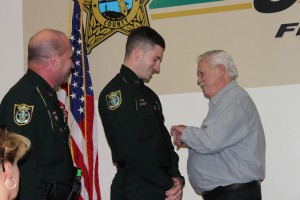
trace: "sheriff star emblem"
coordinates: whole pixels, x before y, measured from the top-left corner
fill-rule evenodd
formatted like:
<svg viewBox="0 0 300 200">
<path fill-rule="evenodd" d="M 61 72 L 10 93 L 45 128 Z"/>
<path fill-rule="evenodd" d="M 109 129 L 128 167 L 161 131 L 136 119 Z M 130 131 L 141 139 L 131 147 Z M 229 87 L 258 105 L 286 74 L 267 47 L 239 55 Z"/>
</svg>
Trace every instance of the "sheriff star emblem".
<svg viewBox="0 0 300 200">
<path fill-rule="evenodd" d="M 17 125 L 22 126 L 27 124 L 31 121 L 33 112 L 34 106 L 30 106 L 25 104 L 14 104 L 14 120 Z"/>
<path fill-rule="evenodd" d="M 106 95 L 106 99 L 107 105 L 110 110 L 114 110 L 118 108 L 122 103 L 121 91 L 119 90 L 117 91 L 109 93 L 111 94 Z"/>
<path fill-rule="evenodd" d="M 146 10 L 146 5 L 150 0 L 84 0 L 83 7 L 87 14 L 86 21 L 86 40 L 87 52 L 90 53 L 92 48 L 93 48 L 117 32 L 124 33 L 122 34 L 128 35 L 130 31 L 141 26 L 149 26 L 149 22 Z"/>
</svg>

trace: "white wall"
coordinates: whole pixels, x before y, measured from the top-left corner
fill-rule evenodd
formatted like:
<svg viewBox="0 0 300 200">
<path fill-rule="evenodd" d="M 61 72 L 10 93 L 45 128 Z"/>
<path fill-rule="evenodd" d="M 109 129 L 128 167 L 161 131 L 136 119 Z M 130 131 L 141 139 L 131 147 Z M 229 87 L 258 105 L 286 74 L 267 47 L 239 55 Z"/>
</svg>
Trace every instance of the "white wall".
<svg viewBox="0 0 300 200">
<path fill-rule="evenodd" d="M 0 85 L 0 102 L 3 97 L 11 86 L 22 76 L 24 72 L 23 67 L 23 36 L 22 13 L 22 1 L 1 1 L 0 12 L 0 25 L 1 29 L 0 34 L 0 56 L 1 62 Z"/>
<path fill-rule="evenodd" d="M 267 145 L 266 160 L 266 178 L 262 184 L 262 192 L 264 200 L 284 199 L 293 200 L 300 200 L 300 191 L 298 187 L 300 174 L 300 147 L 299 143 L 300 139 L 300 85 L 285 86 L 257 88 L 252 88 L 247 90 L 255 102 L 261 116 L 265 132 Z M 163 106 L 166 122 L 168 128 L 175 124 L 182 124 L 200 126 L 208 111 L 207 101 L 203 96 L 201 92 L 197 93 L 191 93 L 160 96 Z M 99 145 L 100 167 L 99 171 L 100 177 L 101 191 L 103 200 L 109 200 L 109 189 L 111 181 L 115 172 L 115 168 L 111 163 L 110 150 L 106 142 L 103 130 L 99 126 Z M 194 192 L 188 181 L 184 190 L 184 200 L 195 200 L 202 199 Z M 187 177 L 186 167 L 187 151 L 183 149 L 178 151 L 180 158 L 180 169 L 184 176 Z"/>
<path fill-rule="evenodd" d="M 247 89 L 258 107 L 264 125 L 267 142 L 267 175 L 265 180 L 262 185 L 263 199 L 268 200 L 280 199 L 296 200 L 300 200 L 300 190 L 296 187 L 299 185 L 300 169 L 300 147 L 299 143 L 300 139 L 300 85 L 290 85 L 286 86 Z M 22 12 L 22 1 L 2 1 L 0 8 L 0 56 L 1 62 L 0 85 L 0 100 L 7 91 L 24 73 L 23 65 L 23 35 Z M 206 116 L 207 108 L 207 101 L 202 97 L 202 93 L 192 93 L 160 96 L 163 106 L 166 122 L 168 129 L 171 125 L 181 123 L 189 125 L 200 125 L 202 120 Z M 101 191 L 103 200 L 109 200 L 109 190 L 111 181 L 115 172 L 115 168 L 111 162 L 110 150 L 105 139 L 100 120 L 98 115 L 99 133 L 99 159 L 100 166 L 99 170 Z M 184 190 L 184 200 L 195 200 L 200 198 L 194 192 L 188 182 Z M 186 165 L 187 153 L 184 149 L 177 152 L 180 156 L 180 169 L 186 177 Z"/>
</svg>

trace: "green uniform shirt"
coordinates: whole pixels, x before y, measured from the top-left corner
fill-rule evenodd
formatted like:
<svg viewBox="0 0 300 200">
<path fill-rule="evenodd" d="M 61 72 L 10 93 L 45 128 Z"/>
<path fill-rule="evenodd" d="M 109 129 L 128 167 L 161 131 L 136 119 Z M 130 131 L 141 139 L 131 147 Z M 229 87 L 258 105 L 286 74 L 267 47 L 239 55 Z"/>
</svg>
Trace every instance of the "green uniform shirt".
<svg viewBox="0 0 300 200">
<path fill-rule="evenodd" d="M 26 74 L 11 88 L 2 101 L 0 107 L 0 122 L 8 127 L 9 130 L 25 136 L 30 139 L 32 146 L 29 152 L 20 163 L 20 181 L 19 200 L 41 200 L 43 191 L 43 183 L 49 181 L 68 182 L 73 176 L 73 164 L 68 142 L 69 134 L 69 128 L 65 121 L 63 112 L 59 105 L 56 93 L 45 80 L 29 69 Z"/>
<path fill-rule="evenodd" d="M 172 177 L 181 177 L 180 173 L 178 169 L 178 156 L 174 150 L 169 133 L 164 124 L 164 118 L 162 113 L 162 109 L 160 101 L 157 95 L 149 88 L 144 85 L 143 81 L 138 78 L 135 73 L 131 71 L 128 67 L 122 66 L 119 74 L 108 83 L 99 96 L 99 103 L 98 107 L 107 139 L 111 148 L 113 163 L 124 162 L 131 168 L 134 169 L 141 178 L 161 188 L 165 191 L 169 190 L 173 186 Z"/>
</svg>

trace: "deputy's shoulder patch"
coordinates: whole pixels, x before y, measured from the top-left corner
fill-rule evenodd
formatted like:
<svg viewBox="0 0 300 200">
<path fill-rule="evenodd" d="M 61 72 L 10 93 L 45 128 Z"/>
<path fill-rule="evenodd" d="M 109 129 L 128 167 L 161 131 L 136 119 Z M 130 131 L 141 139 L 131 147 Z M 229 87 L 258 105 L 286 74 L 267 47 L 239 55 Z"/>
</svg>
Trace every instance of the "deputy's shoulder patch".
<svg viewBox="0 0 300 200">
<path fill-rule="evenodd" d="M 22 126 L 30 123 L 32 117 L 34 106 L 32 106 L 24 104 L 14 104 L 14 117 L 13 115 L 14 120 L 17 125 Z"/>
<path fill-rule="evenodd" d="M 111 92 L 110 94 L 106 95 L 106 99 L 107 105 L 110 110 L 114 110 L 118 108 L 122 103 L 121 91 L 119 90 L 117 91 Z"/>
</svg>

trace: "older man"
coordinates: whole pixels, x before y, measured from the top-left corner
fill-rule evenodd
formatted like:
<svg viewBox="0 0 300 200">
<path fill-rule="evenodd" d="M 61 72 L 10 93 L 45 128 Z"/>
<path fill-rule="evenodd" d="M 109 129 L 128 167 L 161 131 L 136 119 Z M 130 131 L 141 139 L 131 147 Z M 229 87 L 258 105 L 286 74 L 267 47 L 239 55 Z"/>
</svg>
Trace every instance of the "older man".
<svg viewBox="0 0 300 200">
<path fill-rule="evenodd" d="M 248 93 L 238 85 L 236 79 L 238 75 L 235 64 L 231 56 L 226 52 L 222 50 L 209 51 L 199 56 L 197 73 L 198 77 L 198 85 L 202 88 L 204 96 L 209 99 L 209 111 L 200 128 L 191 126 L 180 125 L 176 126 L 172 126 L 171 131 L 174 137 L 174 144 L 180 147 L 185 145 L 189 148 L 188 169 L 189 180 L 197 193 L 200 193 L 205 200 L 261 200 L 261 190 L 260 183 L 265 177 L 265 138 L 263 128 L 259 114 L 255 105 Z"/>
<path fill-rule="evenodd" d="M 68 141 L 69 135 L 69 129 L 64 117 L 63 112 L 59 105 L 57 97 L 54 88 L 65 82 L 71 70 L 74 66 L 72 59 L 73 54 L 71 45 L 69 40 L 64 33 L 54 30 L 46 29 L 38 32 L 30 39 L 28 46 L 28 71 L 10 90 L 3 99 L 0 108 L 0 122 L 7 125 L 10 130 L 25 136 L 31 140 L 32 147 L 29 153 L 20 165 L 20 183 L 19 200 L 32 200 L 51 199 L 47 194 L 53 194 L 52 190 L 56 188 L 56 193 L 60 193 L 62 199 L 66 199 L 71 189 L 71 181 L 75 174 Z M 58 191 L 59 188 L 64 190 Z"/>
</svg>

